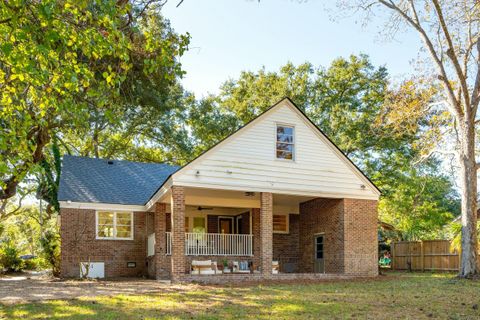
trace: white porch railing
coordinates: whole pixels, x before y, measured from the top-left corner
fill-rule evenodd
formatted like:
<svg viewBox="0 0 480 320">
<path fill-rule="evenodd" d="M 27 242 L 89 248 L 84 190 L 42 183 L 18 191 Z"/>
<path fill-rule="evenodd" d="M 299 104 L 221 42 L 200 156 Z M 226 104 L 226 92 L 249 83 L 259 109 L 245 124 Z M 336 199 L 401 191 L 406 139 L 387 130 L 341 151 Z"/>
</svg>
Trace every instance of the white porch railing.
<svg viewBox="0 0 480 320">
<path fill-rule="evenodd" d="M 253 235 L 249 234 L 231 234 L 209 233 L 185 233 L 185 254 L 193 256 L 253 256 Z M 171 254 L 171 248 L 172 244 L 171 237 L 171 232 L 167 232 L 167 254 Z"/>
<path fill-rule="evenodd" d="M 253 235 L 249 234 L 231 234 L 209 233 L 185 233 L 185 255 L 198 255 L 241 256 L 253 256 Z"/>
</svg>

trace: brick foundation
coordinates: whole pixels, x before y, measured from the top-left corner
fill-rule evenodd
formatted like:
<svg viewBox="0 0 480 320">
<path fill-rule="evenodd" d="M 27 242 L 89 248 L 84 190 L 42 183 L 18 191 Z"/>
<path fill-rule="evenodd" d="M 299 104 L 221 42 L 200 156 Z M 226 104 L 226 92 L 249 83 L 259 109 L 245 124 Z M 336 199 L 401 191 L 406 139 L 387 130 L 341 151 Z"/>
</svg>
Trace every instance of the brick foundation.
<svg viewBox="0 0 480 320">
<path fill-rule="evenodd" d="M 295 281 L 320 281 L 343 280 L 348 280 L 358 278 L 358 276 L 342 274 L 294 273 L 285 273 L 264 275 L 259 273 L 257 274 L 231 274 L 209 275 L 190 275 L 188 274 L 177 277 L 176 282 L 192 282 L 206 284 L 238 284 L 247 282 L 280 281 L 284 282 Z"/>
</svg>

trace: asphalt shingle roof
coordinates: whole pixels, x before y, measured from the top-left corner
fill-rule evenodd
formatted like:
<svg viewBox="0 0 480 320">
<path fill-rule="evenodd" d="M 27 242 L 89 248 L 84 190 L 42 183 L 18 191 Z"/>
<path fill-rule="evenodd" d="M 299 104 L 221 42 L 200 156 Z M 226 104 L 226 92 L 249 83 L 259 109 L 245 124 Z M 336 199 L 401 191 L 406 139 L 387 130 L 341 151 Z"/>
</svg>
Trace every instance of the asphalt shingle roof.
<svg viewBox="0 0 480 320">
<path fill-rule="evenodd" d="M 144 205 L 171 174 L 178 170 L 180 167 L 166 164 L 156 163 L 144 163 L 127 161 L 102 159 L 64 155 L 62 163 L 62 168 L 58 196 L 59 201 L 85 202 L 92 203 L 126 204 L 131 205 Z"/>
</svg>

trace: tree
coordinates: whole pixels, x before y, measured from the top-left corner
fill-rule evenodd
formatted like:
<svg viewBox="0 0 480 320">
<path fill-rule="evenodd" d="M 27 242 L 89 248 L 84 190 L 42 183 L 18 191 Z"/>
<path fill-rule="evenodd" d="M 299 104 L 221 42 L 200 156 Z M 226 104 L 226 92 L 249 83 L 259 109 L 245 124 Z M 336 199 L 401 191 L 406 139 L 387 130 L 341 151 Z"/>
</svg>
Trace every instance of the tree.
<svg viewBox="0 0 480 320">
<path fill-rule="evenodd" d="M 20 0 L 4 2 L 0 5 L 0 86 L 1 90 L 0 101 L 0 200 L 9 199 L 15 195 L 19 185 L 27 176 L 39 168 L 44 156 L 44 150 L 55 134 L 61 140 L 70 128 L 75 128 L 77 134 L 89 125 L 92 117 L 101 118 L 108 122 L 117 123 L 118 101 L 122 95 L 131 94 L 135 85 L 132 81 L 126 82 L 132 72 L 144 74 L 148 78 L 154 71 L 156 76 L 168 83 L 174 78 L 182 74 L 177 58 L 187 47 L 189 37 L 168 33 L 166 38 L 157 35 L 165 30 L 152 28 L 156 22 L 152 17 L 159 9 L 160 1 L 63 1 L 49 0 L 43 1 Z M 143 57 L 140 63 L 136 60 L 139 56 Z M 92 121 L 97 125 L 103 121 Z"/>
<path fill-rule="evenodd" d="M 140 161 L 174 162 L 179 163 L 185 162 L 191 148 L 188 138 L 188 133 L 184 125 L 183 112 L 184 106 L 193 97 L 184 91 L 178 82 L 178 77 L 183 74 L 178 63 L 172 66 L 164 63 L 158 63 L 152 68 L 149 58 L 165 56 L 165 52 L 173 54 L 177 50 L 188 43 L 188 37 L 182 37 L 176 34 L 166 19 L 162 17 L 159 11 L 149 10 L 138 22 L 136 28 L 128 32 L 133 39 L 130 54 L 132 66 L 121 85 L 119 95 L 116 101 L 113 120 L 110 109 L 104 112 L 96 106 L 92 104 L 88 121 L 88 125 L 80 128 L 72 128 L 61 137 L 63 145 L 69 146 L 72 151 L 80 155 L 107 158 L 119 158 Z M 146 52 L 144 48 L 150 46 L 150 42 L 158 44 L 155 52 Z"/>
<path fill-rule="evenodd" d="M 455 151 L 460 170 L 461 207 L 462 239 L 461 268 L 460 266 L 459 277 L 471 277 L 478 273 L 477 258 L 477 235 L 476 231 L 477 217 L 477 171 L 479 167 L 475 158 L 476 134 L 475 129 L 478 106 L 480 101 L 480 22 L 478 18 L 480 14 L 480 3 L 475 0 L 457 0 L 453 1 L 431 0 L 418 1 L 410 0 L 360 0 L 355 2 L 355 8 L 360 8 L 374 15 L 378 10 L 392 14 L 389 18 L 390 28 L 384 28 L 393 34 L 401 28 L 405 27 L 413 29 L 419 36 L 423 43 L 423 48 L 429 56 L 429 61 L 434 68 L 433 79 L 442 85 L 443 107 L 448 111 L 451 117 L 451 125 L 455 130 Z M 353 7 L 353 1 L 346 1 L 344 6 Z"/>
</svg>

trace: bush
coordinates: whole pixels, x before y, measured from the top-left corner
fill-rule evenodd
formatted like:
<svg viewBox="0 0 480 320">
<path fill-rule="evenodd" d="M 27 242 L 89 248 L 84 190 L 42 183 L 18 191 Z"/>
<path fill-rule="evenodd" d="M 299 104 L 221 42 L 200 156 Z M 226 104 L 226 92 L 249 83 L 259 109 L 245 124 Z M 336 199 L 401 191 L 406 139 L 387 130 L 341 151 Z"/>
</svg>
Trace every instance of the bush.
<svg viewBox="0 0 480 320">
<path fill-rule="evenodd" d="M 44 258 L 38 257 L 34 257 L 36 258 L 24 260 L 24 269 L 27 270 L 42 270 L 47 269 L 49 268 L 49 264 L 46 262 Z"/>
<path fill-rule="evenodd" d="M 0 266 L 10 272 L 15 272 L 23 270 L 25 265 L 23 260 L 19 256 L 19 251 L 10 243 L 5 244 L 0 250 Z"/>
<path fill-rule="evenodd" d="M 42 246 L 45 259 L 48 264 L 52 269 L 52 274 L 55 276 L 59 276 L 60 272 L 60 238 L 57 232 L 48 231 L 44 235 L 40 240 L 41 246 Z"/>
</svg>

